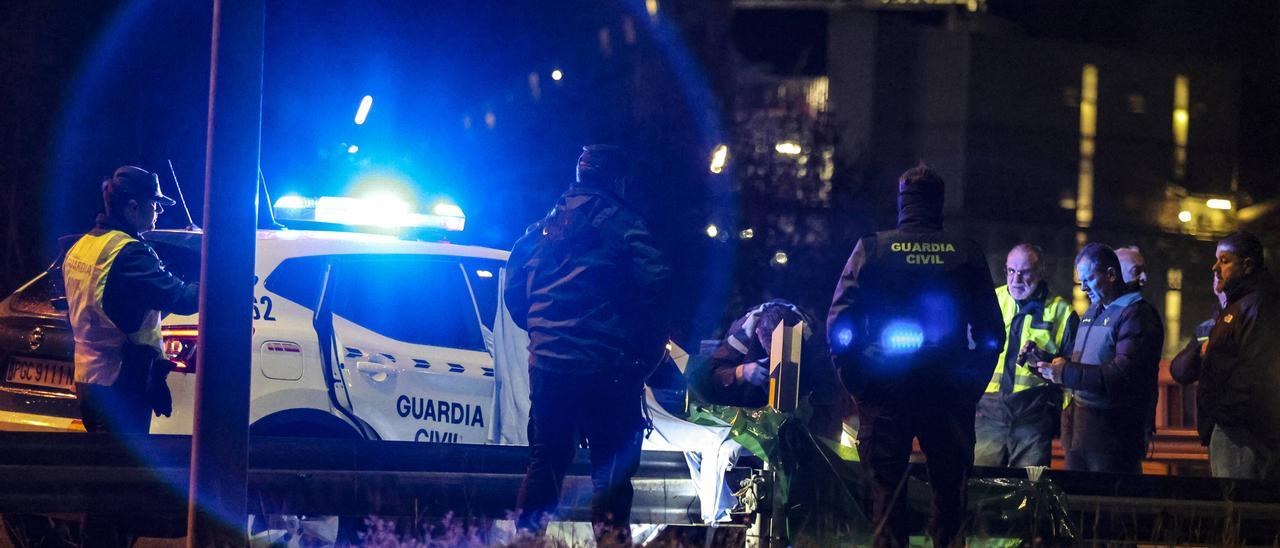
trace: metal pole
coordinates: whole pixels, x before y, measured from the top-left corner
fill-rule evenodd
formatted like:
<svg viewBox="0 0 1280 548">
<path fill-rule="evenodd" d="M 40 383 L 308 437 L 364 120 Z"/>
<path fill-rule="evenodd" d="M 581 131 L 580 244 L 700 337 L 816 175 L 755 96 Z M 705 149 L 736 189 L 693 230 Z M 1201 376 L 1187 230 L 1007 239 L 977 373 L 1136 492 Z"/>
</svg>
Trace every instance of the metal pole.
<svg viewBox="0 0 1280 548">
<path fill-rule="evenodd" d="M 248 412 L 252 322 L 248 304 L 253 295 L 256 205 L 255 200 L 259 162 L 264 14 L 264 0 L 213 0 L 210 84 L 206 153 L 203 254 L 200 295 L 200 318 L 187 537 L 188 547 L 245 546 L 247 541 L 246 488 Z"/>
</svg>

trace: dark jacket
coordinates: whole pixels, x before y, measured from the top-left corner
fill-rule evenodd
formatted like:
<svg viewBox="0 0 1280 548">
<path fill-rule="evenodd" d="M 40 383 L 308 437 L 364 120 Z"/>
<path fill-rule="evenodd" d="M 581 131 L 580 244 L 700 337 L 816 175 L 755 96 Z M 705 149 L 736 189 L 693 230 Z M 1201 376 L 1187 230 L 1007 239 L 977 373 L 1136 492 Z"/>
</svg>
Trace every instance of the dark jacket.
<svg viewBox="0 0 1280 548">
<path fill-rule="evenodd" d="M 666 299 L 672 274 L 641 218 L 608 192 L 575 185 L 562 195 L 550 213 L 517 241 L 510 256 L 504 298 L 515 323 L 530 332 L 530 366 L 555 372 L 584 374 L 614 371 L 639 361 L 646 365 L 656 364 L 664 352 L 666 340 Z"/>
<path fill-rule="evenodd" d="M 1223 428 L 1232 438 L 1244 444 L 1262 443 L 1280 451 L 1280 344 L 1276 344 L 1280 337 L 1280 299 L 1274 281 L 1264 275 L 1252 280 L 1248 280 L 1228 293 L 1228 305 L 1219 315 L 1210 333 L 1203 357 L 1199 355 L 1198 348 L 1183 351 L 1179 356 L 1183 361 L 1176 372 L 1178 381 L 1185 383 L 1199 381 L 1197 399 L 1198 429 L 1203 443 L 1207 444 L 1215 427 Z"/>
<path fill-rule="evenodd" d="M 107 276 L 103 294 L 103 310 L 116 326 L 126 333 L 131 333 L 139 329 L 146 313 L 151 310 L 158 310 L 164 313 L 191 314 L 196 312 L 198 307 L 198 283 L 186 283 L 167 270 L 150 244 L 129 229 L 101 216 L 94 231 L 121 230 L 137 240 L 125 245 L 117 255 Z"/>
<path fill-rule="evenodd" d="M 1194 337 L 1188 341 L 1187 345 L 1172 358 L 1170 364 L 1171 377 L 1177 382 L 1184 385 L 1195 383 L 1199 380 L 1202 362 L 1200 353 L 1203 346 L 1207 343 L 1220 311 L 1215 311 L 1214 317 L 1204 321 L 1197 325 Z"/>
<path fill-rule="evenodd" d="M 1096 409 L 1126 409 L 1134 412 L 1119 415 L 1137 414 L 1150 425 L 1156 401 L 1159 366 L 1164 337 L 1163 325 L 1157 312 L 1136 290 L 1119 297 L 1106 306 L 1095 302 L 1087 311 L 1079 326 L 1070 360 L 1062 370 L 1062 385 L 1072 391 L 1074 401 L 1081 406 Z"/>
<path fill-rule="evenodd" d="M 141 328 L 145 317 L 152 309 L 163 313 L 192 314 L 198 310 L 198 283 L 187 283 L 167 271 L 153 248 L 133 230 L 101 214 L 91 234 L 99 234 L 114 230 L 124 232 L 136 240 L 125 245 L 116 256 L 105 281 L 102 300 L 103 311 L 115 326 L 125 333 L 132 333 Z M 143 376 L 151 373 L 152 362 L 164 356 L 157 355 L 154 348 L 126 342 L 122 353 L 121 376 L 136 385 L 143 382 Z"/>
<path fill-rule="evenodd" d="M 754 308 L 731 325 L 725 338 L 709 358 L 713 387 L 708 391 L 714 394 L 712 403 L 750 407 L 765 406 L 768 401 L 768 382 L 756 386 L 736 379 L 736 367 L 744 363 L 763 360 L 763 365 L 767 370 L 770 349 L 764 347 L 756 334 L 756 323 L 763 308 L 771 306 L 784 306 L 791 310 L 785 322 L 790 326 L 799 320 L 806 323 L 806 331 L 802 341 L 800 391 L 802 396 L 810 396 L 811 404 L 830 405 L 835 403 L 839 394 L 834 373 L 821 326 L 807 314 L 783 300 L 773 300 Z"/>
<path fill-rule="evenodd" d="M 859 239 L 840 277 L 826 323 L 834 363 L 846 386 L 860 404 L 868 400 L 894 401 L 910 393 L 933 393 L 977 402 L 990 379 L 1006 336 L 990 273 L 982 248 L 975 242 L 942 229 L 942 196 L 922 203 L 905 194 L 901 196 L 898 229 L 876 233 Z M 905 341 L 917 337 L 919 349 L 894 355 L 879 355 L 895 342 L 886 332 L 895 326 L 919 330 L 905 335 Z"/>
</svg>

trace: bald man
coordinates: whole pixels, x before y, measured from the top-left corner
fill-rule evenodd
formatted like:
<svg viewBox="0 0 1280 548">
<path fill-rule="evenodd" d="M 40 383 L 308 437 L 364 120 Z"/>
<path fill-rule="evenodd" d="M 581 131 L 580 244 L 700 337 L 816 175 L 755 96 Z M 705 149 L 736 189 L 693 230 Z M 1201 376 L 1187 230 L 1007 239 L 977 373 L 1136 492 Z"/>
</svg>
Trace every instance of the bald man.
<svg viewBox="0 0 1280 548">
<path fill-rule="evenodd" d="M 1126 285 L 1135 290 L 1139 290 L 1147 283 L 1148 277 L 1145 259 L 1137 245 L 1131 245 L 1115 249 L 1115 253 L 1120 262 L 1122 276 Z"/>
</svg>

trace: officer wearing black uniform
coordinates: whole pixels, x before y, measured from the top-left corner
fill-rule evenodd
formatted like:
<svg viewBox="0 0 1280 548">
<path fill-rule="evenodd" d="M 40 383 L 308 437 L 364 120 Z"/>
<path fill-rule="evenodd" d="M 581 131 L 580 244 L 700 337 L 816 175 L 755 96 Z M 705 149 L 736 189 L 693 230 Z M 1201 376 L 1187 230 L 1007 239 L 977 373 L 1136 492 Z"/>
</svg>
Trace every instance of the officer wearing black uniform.
<svg viewBox="0 0 1280 548">
<path fill-rule="evenodd" d="M 913 438 L 918 438 L 925 454 L 934 500 L 930 532 L 936 546 L 962 545 L 966 498 L 965 486 L 974 458 L 976 404 L 990 378 L 1006 335 L 984 252 L 976 242 L 942 230 L 944 181 L 924 165 L 909 169 L 899 180 L 899 228 L 863 237 L 857 243 L 840 277 L 828 318 L 827 329 L 835 365 L 858 406 L 860 423 L 858 446 L 862 461 L 870 469 L 876 546 L 906 546 L 908 539 L 905 484 Z"/>
</svg>

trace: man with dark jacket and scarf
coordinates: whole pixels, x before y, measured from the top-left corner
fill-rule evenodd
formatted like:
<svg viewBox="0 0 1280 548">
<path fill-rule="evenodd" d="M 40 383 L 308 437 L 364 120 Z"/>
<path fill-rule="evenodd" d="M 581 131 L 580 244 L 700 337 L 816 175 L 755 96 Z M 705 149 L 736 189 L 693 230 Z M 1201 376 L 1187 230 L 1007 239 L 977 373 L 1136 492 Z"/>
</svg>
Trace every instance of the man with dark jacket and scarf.
<svg viewBox="0 0 1280 548">
<path fill-rule="evenodd" d="M 861 460 L 871 471 L 875 546 L 907 546 L 906 487 L 913 438 L 918 438 L 926 455 L 929 480 L 934 496 L 930 533 L 936 546 L 963 545 L 967 478 L 974 462 L 974 420 L 976 405 L 990 379 L 1005 337 L 991 276 L 982 248 L 975 242 L 942 229 L 944 182 L 934 171 L 920 165 L 905 172 L 899 180 L 899 228 L 866 236 L 857 242 L 838 283 L 826 325 L 835 365 L 858 406 L 860 424 L 858 443 Z"/>
<path fill-rule="evenodd" d="M 1159 366 L 1164 338 L 1163 324 L 1157 311 L 1143 299 L 1137 288 L 1125 282 L 1120 261 L 1111 247 L 1092 242 L 1083 248 L 1076 258 L 1076 271 L 1082 291 L 1093 301 L 1079 325 L 1070 359 L 1060 357 L 1035 364 L 1038 373 L 1047 381 L 1061 385 L 1071 393 L 1071 402 L 1063 414 L 1061 432 L 1067 469 L 1071 470 L 1140 474 L 1142 461 L 1153 422 L 1157 395 Z"/>
<path fill-rule="evenodd" d="M 586 145 L 578 161 L 576 181 L 559 199 L 550 213 L 516 242 L 508 262 L 509 271 L 503 299 L 516 323 L 529 332 L 531 404 L 528 430 L 532 458 L 518 496 L 519 526 L 532 532 L 544 527 L 558 504 L 563 477 L 581 439 L 590 446 L 593 488 L 592 519 L 598 540 L 605 543 L 627 542 L 633 490 L 630 479 L 638 468 L 644 422 L 642 411 L 643 380 L 664 355 L 666 339 L 665 306 L 671 272 L 641 218 L 621 202 L 630 175 L 624 151 L 611 145 Z"/>
<path fill-rule="evenodd" d="M 1202 443 L 1208 446 L 1213 476 L 1268 480 L 1280 479 L 1280 346 L 1276 342 L 1280 337 L 1280 295 L 1266 267 L 1262 245 L 1256 237 L 1246 232 L 1235 232 L 1219 241 L 1213 268 L 1215 293 L 1223 294 L 1225 302 L 1205 341 L 1193 341 L 1172 361 L 1171 371 L 1178 382 L 1185 384 L 1199 381 L 1197 404 L 1198 427 Z"/>
</svg>

